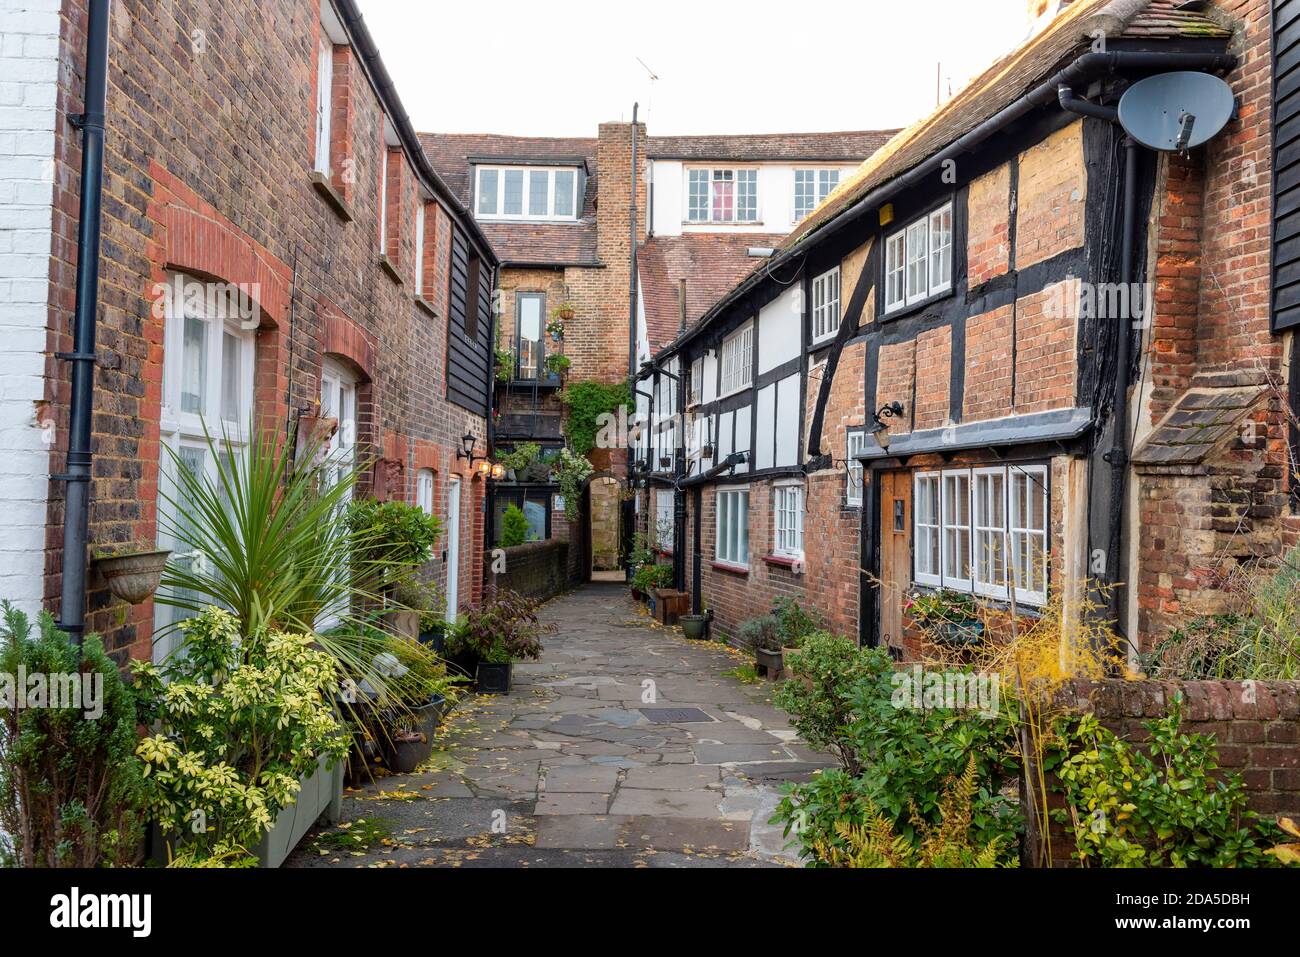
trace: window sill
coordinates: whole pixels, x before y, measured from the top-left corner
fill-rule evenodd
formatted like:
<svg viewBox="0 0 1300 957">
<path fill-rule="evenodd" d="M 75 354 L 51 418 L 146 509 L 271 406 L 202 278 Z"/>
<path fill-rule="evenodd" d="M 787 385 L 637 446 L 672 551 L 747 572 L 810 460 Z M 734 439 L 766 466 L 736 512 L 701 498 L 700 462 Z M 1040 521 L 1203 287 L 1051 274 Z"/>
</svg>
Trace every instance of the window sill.
<svg viewBox="0 0 1300 957">
<path fill-rule="evenodd" d="M 416 306 L 433 318 L 437 318 L 437 312 L 433 305 L 421 296 L 415 296 L 414 301 Z"/>
<path fill-rule="evenodd" d="M 309 176 L 314 189 L 327 203 L 343 222 L 351 222 L 353 218 L 349 206 L 343 197 L 334 187 L 326 175 L 318 171 L 313 171 Z"/>
<path fill-rule="evenodd" d="M 764 556 L 763 561 L 769 565 L 787 568 L 793 570 L 799 564 L 803 564 L 803 559 L 784 555 L 772 554 Z"/>
<path fill-rule="evenodd" d="M 680 224 L 684 227 L 760 227 L 766 224 L 762 221 L 757 220 L 751 221 L 699 221 L 685 220 Z"/>
<path fill-rule="evenodd" d="M 921 312 L 931 305 L 951 297 L 955 294 L 955 288 L 951 286 L 948 289 L 907 306 L 900 307 L 892 311 L 879 313 L 878 318 L 882 321 L 886 322 Z"/>
<path fill-rule="evenodd" d="M 381 253 L 378 258 L 378 263 L 394 282 L 400 285 L 404 284 L 404 280 L 398 271 L 395 265 L 386 254 Z"/>
<path fill-rule="evenodd" d="M 739 576 L 748 576 L 750 570 L 748 566 L 744 566 L 715 560 L 711 563 L 711 567 L 716 570 L 725 572 Z"/>
</svg>

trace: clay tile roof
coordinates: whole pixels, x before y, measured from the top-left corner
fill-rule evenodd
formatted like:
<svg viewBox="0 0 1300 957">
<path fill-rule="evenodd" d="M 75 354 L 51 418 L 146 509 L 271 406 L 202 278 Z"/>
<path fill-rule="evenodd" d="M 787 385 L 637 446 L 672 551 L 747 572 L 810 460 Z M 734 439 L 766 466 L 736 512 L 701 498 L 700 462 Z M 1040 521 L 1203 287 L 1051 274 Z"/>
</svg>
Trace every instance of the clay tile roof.
<svg viewBox="0 0 1300 957">
<path fill-rule="evenodd" d="M 1235 382 L 1225 387 L 1213 387 L 1214 383 L 1199 377 L 1131 457 L 1133 464 L 1144 466 L 1196 466 L 1220 443 L 1238 434 L 1240 424 L 1267 390 L 1266 385 Z"/>
<path fill-rule="evenodd" d="M 873 155 L 791 233 L 783 247 L 791 246 L 856 203 L 863 196 L 928 158 L 1019 98 L 1060 63 L 1092 39 L 1093 30 L 1103 30 L 1107 36 L 1159 40 L 1230 37 L 1230 33 L 1203 13 L 1179 8 L 1179 0 L 1076 0 L 1053 20 L 1044 30 L 1001 58 L 940 107 L 890 140 L 881 150 Z"/>
<path fill-rule="evenodd" d="M 687 326 L 693 325 L 723 295 L 747 274 L 765 261 L 747 256 L 748 247 L 776 247 L 784 235 L 752 233 L 698 233 L 650 238 L 639 247 L 638 262 L 650 349 L 653 354 L 677 336 L 681 323 L 679 297 L 680 279 L 687 278 Z"/>
<path fill-rule="evenodd" d="M 421 133 L 420 140 L 431 165 L 467 207 L 471 201 L 470 159 L 491 158 L 503 163 L 542 160 L 565 161 L 584 160 L 588 175 L 581 217 L 575 223 L 497 223 L 480 221 L 479 226 L 492 244 L 504 265 L 597 265 L 595 210 L 598 182 L 595 138 L 561 137 L 525 137 L 496 134 L 439 134 Z"/>
<path fill-rule="evenodd" d="M 819 133 L 790 133 L 692 136 L 651 136 L 647 138 L 646 155 L 652 159 L 780 161 L 860 162 L 884 145 L 898 129 Z"/>
</svg>

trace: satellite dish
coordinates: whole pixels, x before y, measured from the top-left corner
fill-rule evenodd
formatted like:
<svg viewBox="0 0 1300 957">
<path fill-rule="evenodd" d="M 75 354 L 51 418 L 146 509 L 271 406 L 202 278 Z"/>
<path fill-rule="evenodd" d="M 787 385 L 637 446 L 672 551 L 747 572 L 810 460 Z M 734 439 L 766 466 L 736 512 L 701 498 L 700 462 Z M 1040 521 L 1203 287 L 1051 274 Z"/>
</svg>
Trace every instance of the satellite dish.
<svg viewBox="0 0 1300 957">
<path fill-rule="evenodd" d="M 1134 83 L 1121 97 L 1118 108 L 1118 120 L 1127 133 L 1143 146 L 1160 151 L 1182 151 L 1199 146 L 1216 136 L 1230 120 L 1235 110 L 1235 99 L 1228 84 L 1216 76 L 1198 72 L 1170 72 L 1149 77 Z"/>
</svg>

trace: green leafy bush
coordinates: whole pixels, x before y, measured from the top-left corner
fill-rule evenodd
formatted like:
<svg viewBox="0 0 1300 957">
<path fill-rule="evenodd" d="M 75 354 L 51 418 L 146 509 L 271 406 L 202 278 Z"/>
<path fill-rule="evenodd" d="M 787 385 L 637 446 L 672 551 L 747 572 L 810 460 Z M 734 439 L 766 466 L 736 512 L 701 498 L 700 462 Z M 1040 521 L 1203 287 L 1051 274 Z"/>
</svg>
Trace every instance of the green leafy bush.
<svg viewBox="0 0 1300 957">
<path fill-rule="evenodd" d="M 787 597 L 778 598 L 773 610 L 777 617 L 781 644 L 788 647 L 799 647 L 805 637 L 815 632 L 826 630 L 826 619 L 814 609 L 806 610 L 801 607 L 797 600 Z"/>
<path fill-rule="evenodd" d="M 1270 843 L 1282 835 L 1278 827 L 1248 809 L 1245 789 L 1239 776 L 1220 774 L 1213 737 L 1181 733 L 1181 701 L 1176 701 L 1166 716 L 1143 724 L 1151 734 L 1150 743 L 1139 749 L 1113 734 L 1092 715 L 1062 720 L 1067 755 L 1055 769 L 1068 805 L 1053 812 L 1056 820 L 1072 828 L 1080 862 L 1106 867 L 1255 867 L 1276 864 L 1278 859 L 1268 853 Z"/>
<path fill-rule="evenodd" d="M 356 537 L 355 557 L 359 566 L 375 570 L 379 587 L 389 586 L 410 576 L 420 565 L 429 560 L 433 548 L 442 534 L 441 521 L 418 507 L 399 501 L 380 501 L 376 499 L 363 499 L 350 503 L 347 512 L 347 525 Z"/>
<path fill-rule="evenodd" d="M 839 758 L 842 768 L 825 771 L 811 782 L 795 786 L 783 800 L 773 821 L 785 821 L 787 833 L 796 832 L 803 854 L 813 863 L 827 863 L 829 847 L 851 852 L 840 823 L 866 828 L 879 814 L 889 822 L 891 831 L 918 845 L 923 835 L 920 824 L 941 824 L 945 789 L 974 763 L 976 786 L 971 802 L 969 840 L 973 847 L 997 846 L 999 863 L 1006 863 L 1018 851 L 1018 833 L 1024 828 L 1016 800 L 1002 793 L 1019 769 L 1015 730 L 1005 700 L 997 714 L 988 717 L 974 711 L 898 706 L 894 664 L 885 648 L 859 649 L 849 640 L 818 631 L 808 636 L 800 650 L 788 653 L 787 666 L 809 682 L 784 681 L 776 691 L 776 703 L 789 713 L 801 737 L 814 747 L 831 751 Z"/>
<path fill-rule="evenodd" d="M 237 617 L 214 607 L 182 623 L 186 654 L 171 656 L 162 667 L 139 661 L 132 663 L 138 694 L 139 722 L 153 726 L 153 733 L 139 742 L 135 754 L 144 764 L 144 793 L 149 814 L 158 822 L 174 856 L 185 863 L 226 859 L 238 864 L 273 825 L 277 814 L 293 801 L 300 788 L 299 778 L 315 771 L 322 755 L 342 760 L 348 745 L 330 702 L 337 688 L 338 672 L 333 658 L 313 648 L 313 636 L 265 630 L 242 635 Z"/>
<path fill-rule="evenodd" d="M 116 664 L 106 656 L 98 636 L 87 635 L 79 654 L 48 613 L 40 613 L 34 635 L 27 617 L 5 601 L 0 636 L 0 673 L 12 678 L 0 678 L 0 838 L 0 866 L 43 867 L 88 867 L 131 864 L 142 832 L 141 764 L 134 757 L 137 736 L 134 693 L 122 680 Z M 17 707 L 16 689 L 9 683 L 20 674 L 46 676 L 47 683 L 61 676 L 79 675 L 96 700 L 89 714 L 83 708 Z"/>
<path fill-rule="evenodd" d="M 526 515 L 518 506 L 511 504 L 502 515 L 501 531 L 498 541 L 500 547 L 511 547 L 523 544 L 527 541 L 529 525 Z"/>
</svg>

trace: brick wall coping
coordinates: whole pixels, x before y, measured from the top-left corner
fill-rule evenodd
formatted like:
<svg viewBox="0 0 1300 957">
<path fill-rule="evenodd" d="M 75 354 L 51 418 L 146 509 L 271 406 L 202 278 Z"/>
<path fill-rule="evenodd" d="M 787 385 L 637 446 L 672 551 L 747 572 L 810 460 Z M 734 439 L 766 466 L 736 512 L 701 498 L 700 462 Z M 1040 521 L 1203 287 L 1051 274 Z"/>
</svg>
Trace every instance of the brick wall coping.
<svg viewBox="0 0 1300 957">
<path fill-rule="evenodd" d="M 1071 679 L 1055 693 L 1054 702 L 1070 711 L 1095 713 L 1100 717 L 1154 718 L 1164 716 L 1175 696 L 1182 695 L 1185 720 L 1194 722 L 1239 720 L 1300 721 L 1300 681 L 1136 680 L 1112 679 Z"/>
</svg>

